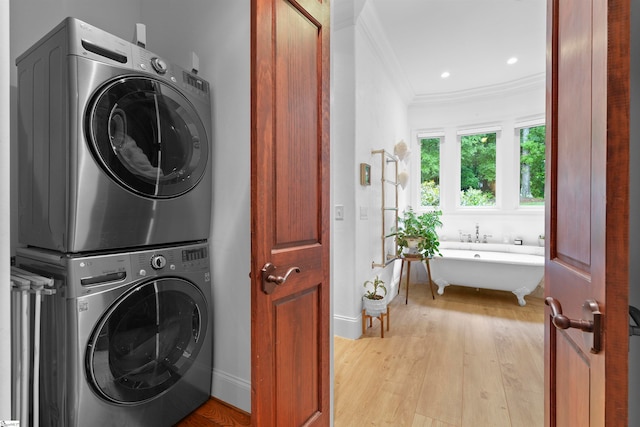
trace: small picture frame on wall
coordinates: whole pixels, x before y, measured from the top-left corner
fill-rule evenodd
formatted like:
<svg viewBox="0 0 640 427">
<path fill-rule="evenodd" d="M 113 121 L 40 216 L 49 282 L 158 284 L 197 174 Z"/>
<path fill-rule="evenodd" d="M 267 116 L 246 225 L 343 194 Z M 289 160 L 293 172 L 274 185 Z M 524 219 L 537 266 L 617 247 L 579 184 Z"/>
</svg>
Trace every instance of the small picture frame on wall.
<svg viewBox="0 0 640 427">
<path fill-rule="evenodd" d="M 360 184 L 364 186 L 371 185 L 371 167 L 369 164 L 365 163 L 361 163 L 360 166 Z"/>
</svg>

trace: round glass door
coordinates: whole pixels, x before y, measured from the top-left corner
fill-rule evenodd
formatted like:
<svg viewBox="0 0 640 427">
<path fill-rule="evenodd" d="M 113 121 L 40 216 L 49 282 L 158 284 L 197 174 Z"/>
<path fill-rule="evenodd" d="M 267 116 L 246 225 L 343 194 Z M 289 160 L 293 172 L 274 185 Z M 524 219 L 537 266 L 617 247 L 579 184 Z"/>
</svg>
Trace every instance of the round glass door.
<svg viewBox="0 0 640 427">
<path fill-rule="evenodd" d="M 100 320 L 93 332 L 86 351 L 86 368 L 89 382 L 94 390 L 104 399 L 119 404 L 134 404 L 154 398 L 169 388 L 184 376 L 198 355 L 206 335 L 208 313 L 204 296 L 194 284 L 178 278 L 162 278 L 135 286 L 115 302 Z"/>
<path fill-rule="evenodd" d="M 204 174 L 208 158 L 208 141 L 205 128 L 192 104 L 176 89 L 163 81 L 148 77 L 132 76 L 120 78 L 106 84 L 97 91 L 86 114 L 86 130 L 94 152 L 103 168 L 122 186 L 135 193 L 154 198 L 169 198 L 184 194 L 197 185 Z"/>
</svg>

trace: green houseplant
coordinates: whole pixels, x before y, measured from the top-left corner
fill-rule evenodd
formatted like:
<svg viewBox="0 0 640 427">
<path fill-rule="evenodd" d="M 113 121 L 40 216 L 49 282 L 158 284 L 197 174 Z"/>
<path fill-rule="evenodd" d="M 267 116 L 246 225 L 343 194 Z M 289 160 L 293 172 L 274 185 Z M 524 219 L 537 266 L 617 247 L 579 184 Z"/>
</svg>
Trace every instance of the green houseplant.
<svg viewBox="0 0 640 427">
<path fill-rule="evenodd" d="M 411 208 L 404 211 L 403 216 L 398 218 L 399 228 L 396 234 L 396 240 L 398 247 L 398 253 L 404 256 L 411 256 L 432 257 L 435 255 L 440 255 L 439 248 L 439 238 L 436 229 L 442 226 L 442 222 L 440 221 L 441 211 L 436 210 L 425 212 L 419 215 Z"/>
<path fill-rule="evenodd" d="M 363 296 L 363 307 L 367 315 L 377 317 L 386 312 L 386 308 L 387 302 L 385 298 L 387 291 L 383 280 L 376 276 L 374 280 L 366 280 L 363 285 L 367 290 Z"/>
</svg>

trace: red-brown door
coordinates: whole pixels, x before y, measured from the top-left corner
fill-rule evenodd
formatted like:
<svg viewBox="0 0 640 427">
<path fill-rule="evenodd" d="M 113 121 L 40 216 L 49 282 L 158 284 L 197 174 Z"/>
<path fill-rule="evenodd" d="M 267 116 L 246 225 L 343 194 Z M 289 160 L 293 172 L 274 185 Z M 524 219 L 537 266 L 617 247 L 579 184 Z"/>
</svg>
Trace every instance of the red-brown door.
<svg viewBox="0 0 640 427">
<path fill-rule="evenodd" d="M 627 390 L 628 374 L 628 215 L 629 169 L 628 165 L 629 131 L 629 0 L 548 0 L 547 65 L 547 91 L 548 191 L 546 212 L 547 256 L 546 264 L 545 377 L 546 389 L 545 408 L 546 426 L 626 426 L 628 414 Z"/>
<path fill-rule="evenodd" d="M 277 426 L 329 426 L 330 349 L 329 235 L 329 0 L 252 0 L 252 141 L 251 220 L 252 242 L 252 379 L 252 425 L 268 427 Z"/>
</svg>

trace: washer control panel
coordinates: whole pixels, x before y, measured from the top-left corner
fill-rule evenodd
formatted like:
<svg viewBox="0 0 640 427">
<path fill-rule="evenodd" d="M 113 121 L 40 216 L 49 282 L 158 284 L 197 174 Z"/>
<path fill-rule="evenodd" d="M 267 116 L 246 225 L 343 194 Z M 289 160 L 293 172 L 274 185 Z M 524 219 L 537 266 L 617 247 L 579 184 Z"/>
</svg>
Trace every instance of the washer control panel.
<svg viewBox="0 0 640 427">
<path fill-rule="evenodd" d="M 161 248 L 121 253 L 115 253 L 61 259 L 69 265 L 69 281 L 80 284 L 78 290 L 69 290 L 69 296 L 83 295 L 98 291 L 101 287 L 120 283 L 124 284 L 136 279 L 151 278 L 176 274 L 198 272 L 202 272 L 205 278 L 210 277 L 209 252 L 207 243 L 201 243 L 174 247 Z"/>
</svg>

